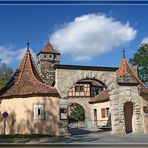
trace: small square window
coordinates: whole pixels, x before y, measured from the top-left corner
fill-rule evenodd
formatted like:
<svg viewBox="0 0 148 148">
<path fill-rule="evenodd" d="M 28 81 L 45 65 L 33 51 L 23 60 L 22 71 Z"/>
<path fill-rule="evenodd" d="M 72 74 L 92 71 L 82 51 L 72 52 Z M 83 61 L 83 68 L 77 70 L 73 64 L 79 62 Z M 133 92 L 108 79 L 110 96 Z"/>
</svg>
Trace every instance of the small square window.
<svg viewBox="0 0 148 148">
<path fill-rule="evenodd" d="M 50 59 L 53 58 L 52 54 L 50 54 L 49 57 Z"/>
<path fill-rule="evenodd" d="M 75 86 L 75 91 L 78 92 L 83 92 L 84 90 L 84 86 Z"/>
<path fill-rule="evenodd" d="M 43 104 L 38 104 L 40 105 L 35 104 L 33 107 L 33 119 L 37 119 L 42 120 L 40 119 L 45 119 L 45 112 L 44 109 L 45 111 L 44 106 Z"/>
<path fill-rule="evenodd" d="M 80 87 L 79 86 L 75 86 L 75 91 L 78 92 L 80 91 Z"/>
</svg>

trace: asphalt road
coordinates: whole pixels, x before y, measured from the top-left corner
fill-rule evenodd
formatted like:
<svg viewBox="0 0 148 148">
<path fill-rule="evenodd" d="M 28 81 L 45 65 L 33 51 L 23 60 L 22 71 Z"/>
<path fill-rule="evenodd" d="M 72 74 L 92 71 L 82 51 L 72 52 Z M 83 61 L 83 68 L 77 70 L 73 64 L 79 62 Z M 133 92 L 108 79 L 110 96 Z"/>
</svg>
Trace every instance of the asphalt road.
<svg viewBox="0 0 148 148">
<path fill-rule="evenodd" d="M 0 143 L 26 143 L 30 144 L 43 143 L 79 143 L 77 144 L 86 143 L 107 143 L 128 143 L 148 143 L 148 135 L 144 134 L 133 134 L 133 133 L 125 135 L 112 135 L 111 136 L 110 131 L 103 131 L 96 129 L 98 130 L 82 128 L 80 129 L 74 128 L 70 130 L 72 134 L 72 135 L 68 137 L 53 137 L 35 138 L 11 138 L 5 139 L 1 138 L 0 141 Z"/>
</svg>

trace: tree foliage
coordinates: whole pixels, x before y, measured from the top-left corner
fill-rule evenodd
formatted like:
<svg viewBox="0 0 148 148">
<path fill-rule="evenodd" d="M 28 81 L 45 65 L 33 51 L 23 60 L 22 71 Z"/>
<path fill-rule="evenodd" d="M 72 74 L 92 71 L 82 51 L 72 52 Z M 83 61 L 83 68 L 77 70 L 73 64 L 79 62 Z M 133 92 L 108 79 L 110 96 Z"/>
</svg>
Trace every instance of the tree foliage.
<svg viewBox="0 0 148 148">
<path fill-rule="evenodd" d="M 132 65 L 136 65 L 137 63 L 139 71 L 139 76 L 143 83 L 144 82 L 147 86 L 148 84 L 148 43 L 144 43 L 146 44 L 142 44 L 134 55 L 133 58 L 132 57 L 129 61 Z"/>
<path fill-rule="evenodd" d="M 70 114 L 69 118 L 70 122 L 74 121 L 72 122 L 77 122 L 85 118 L 85 114 L 84 110 L 82 106 L 76 103 L 70 106 Z"/>
<path fill-rule="evenodd" d="M 6 85 L 6 84 L 9 80 L 13 72 L 14 71 L 10 68 L 4 63 L 1 63 L 0 61 L 0 89 Z"/>
</svg>

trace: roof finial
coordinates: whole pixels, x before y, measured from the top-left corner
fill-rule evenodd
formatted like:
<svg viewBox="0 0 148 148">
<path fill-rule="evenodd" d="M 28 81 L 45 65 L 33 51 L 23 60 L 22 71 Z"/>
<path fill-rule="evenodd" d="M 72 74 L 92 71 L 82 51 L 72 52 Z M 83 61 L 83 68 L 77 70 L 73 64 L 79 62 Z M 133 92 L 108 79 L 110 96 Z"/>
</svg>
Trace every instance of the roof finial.
<svg viewBox="0 0 148 148">
<path fill-rule="evenodd" d="M 125 54 L 125 50 L 123 48 L 123 58 L 126 58 Z"/>
<path fill-rule="evenodd" d="M 27 44 L 27 48 L 28 52 L 29 50 L 30 46 L 29 48 L 30 44 L 28 40 Z"/>
</svg>

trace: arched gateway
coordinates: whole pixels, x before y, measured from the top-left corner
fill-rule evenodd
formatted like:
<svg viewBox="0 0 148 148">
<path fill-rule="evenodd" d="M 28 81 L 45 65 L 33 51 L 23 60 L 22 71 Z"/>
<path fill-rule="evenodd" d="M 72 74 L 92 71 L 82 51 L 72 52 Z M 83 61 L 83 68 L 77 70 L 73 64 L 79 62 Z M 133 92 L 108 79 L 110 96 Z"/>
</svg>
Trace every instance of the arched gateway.
<svg viewBox="0 0 148 148">
<path fill-rule="evenodd" d="M 132 132 L 136 132 L 141 133 L 143 132 L 142 117 L 140 111 L 140 101 L 137 87 L 138 83 L 137 79 L 132 77 L 127 77 L 123 75 L 123 77 L 121 71 L 123 71 L 123 66 L 122 66 L 125 61 L 126 64 L 126 59 L 123 59 L 123 60 L 119 68 L 103 67 L 78 66 L 66 65 L 56 65 L 54 66 L 56 75 L 55 83 L 55 87 L 56 87 L 61 97 L 61 108 L 65 108 L 66 109 L 69 103 L 68 94 L 70 89 L 78 82 L 85 79 L 93 79 L 102 82 L 106 87 L 106 91 L 109 97 L 109 108 L 111 115 L 112 134 L 126 134 L 125 122 L 124 113 L 124 103 L 132 100 L 133 104 L 134 102 L 133 113 L 133 123 L 134 123 Z M 91 103 L 88 107 L 89 113 L 90 115 L 86 122 L 94 122 L 94 113 L 91 108 Z M 65 120 L 61 119 L 61 122 L 63 122 L 63 126 L 66 129 L 68 123 L 66 119 L 67 118 L 63 119 Z M 133 74 L 130 75 L 134 75 L 133 72 L 125 71 Z"/>
<path fill-rule="evenodd" d="M 55 86 L 57 89 L 61 97 L 61 108 L 67 108 L 68 104 L 69 104 L 68 97 L 69 90 L 78 82 L 85 79 L 93 79 L 101 82 L 104 84 L 105 84 L 107 92 L 109 95 L 110 100 L 110 104 L 112 104 L 112 106 L 110 106 L 110 111 L 112 115 L 112 128 L 114 131 L 114 125 L 115 127 L 117 123 L 118 125 L 119 119 L 114 121 L 114 114 L 116 114 L 116 110 L 118 109 L 118 86 L 116 82 L 116 77 L 115 73 L 117 69 L 118 68 L 102 67 L 98 67 L 80 66 L 75 66 L 61 65 L 57 65 L 55 66 L 56 72 L 56 82 Z M 88 120 L 92 120 L 94 119 L 90 119 Z M 90 110 L 90 108 L 87 109 Z M 121 128 L 122 130 L 122 127 Z"/>
</svg>

